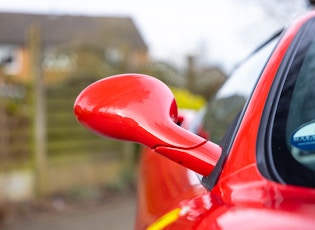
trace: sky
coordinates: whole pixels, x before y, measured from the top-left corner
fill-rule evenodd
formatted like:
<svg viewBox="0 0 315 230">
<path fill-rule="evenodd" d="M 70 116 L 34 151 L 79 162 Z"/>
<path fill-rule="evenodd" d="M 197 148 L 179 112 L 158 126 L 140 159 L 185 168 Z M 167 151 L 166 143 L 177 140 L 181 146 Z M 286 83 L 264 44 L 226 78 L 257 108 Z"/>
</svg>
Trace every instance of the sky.
<svg viewBox="0 0 315 230">
<path fill-rule="evenodd" d="M 0 4 L 0 11 L 24 12 L 62 15 L 65 14 L 99 16 L 127 16 L 132 18 L 148 46 L 150 55 L 153 59 L 166 61 L 179 66 L 184 65 L 187 55 L 196 55 L 200 63 L 207 65 L 217 65 L 223 68 L 228 72 L 239 61 L 259 44 L 298 15 L 306 6 L 305 0 L 184 0 L 161 0 L 157 1 L 147 0 L 36 0 L 29 1 L 23 0 L 12 0 L 8 1 L 2 0 Z"/>
</svg>

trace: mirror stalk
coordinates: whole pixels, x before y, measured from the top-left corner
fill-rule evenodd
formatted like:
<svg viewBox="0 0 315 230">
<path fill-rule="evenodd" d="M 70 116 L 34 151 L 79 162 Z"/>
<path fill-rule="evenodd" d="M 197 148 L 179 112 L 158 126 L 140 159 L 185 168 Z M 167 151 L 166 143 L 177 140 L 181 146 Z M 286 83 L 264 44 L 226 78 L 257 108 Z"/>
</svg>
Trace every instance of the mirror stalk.
<svg viewBox="0 0 315 230">
<path fill-rule="evenodd" d="M 211 142 L 207 141 L 201 145 L 194 148 L 188 149 L 182 149 L 164 146 L 159 146 L 153 149 L 154 151 L 165 156 L 174 161 L 204 176 L 208 176 L 212 171 L 221 154 L 221 147 Z"/>
</svg>

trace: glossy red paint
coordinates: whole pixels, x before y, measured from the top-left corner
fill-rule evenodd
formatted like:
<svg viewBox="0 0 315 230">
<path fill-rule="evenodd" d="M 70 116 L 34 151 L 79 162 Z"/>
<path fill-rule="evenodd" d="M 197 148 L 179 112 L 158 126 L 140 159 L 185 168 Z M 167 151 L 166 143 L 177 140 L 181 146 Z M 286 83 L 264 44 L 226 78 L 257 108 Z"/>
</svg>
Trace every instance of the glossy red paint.
<svg viewBox="0 0 315 230">
<path fill-rule="evenodd" d="M 302 25 L 310 18 L 315 17 L 315 13 L 311 12 L 295 21 L 288 29 L 278 45 L 266 66 L 250 102 L 238 133 L 235 140 L 229 156 L 227 160 L 219 181 L 218 186 L 225 191 L 231 191 L 231 193 L 225 193 L 224 198 L 224 202 L 233 202 L 233 200 L 251 199 L 245 195 L 247 192 L 261 202 L 263 202 L 271 198 L 265 194 L 278 194 L 281 185 L 268 180 L 262 176 L 257 167 L 257 154 L 256 150 L 257 146 L 257 139 L 259 126 L 265 103 L 271 86 L 277 71 L 284 56 L 292 40 Z M 296 192 L 296 196 L 301 191 L 307 191 L 314 196 L 314 190 L 287 185 L 286 187 L 289 191 L 293 187 Z M 237 191 L 235 188 L 244 188 L 248 186 L 251 190 L 246 192 Z M 271 191 L 267 193 L 257 188 L 264 188 Z M 282 200 L 282 193 L 278 200 Z M 239 194 L 242 198 L 238 197 Z"/>
<path fill-rule="evenodd" d="M 102 79 L 92 84 L 82 91 L 75 101 L 74 111 L 80 123 L 89 129 L 100 135 L 123 140 L 128 140 L 138 142 L 145 142 L 151 149 L 158 145 L 173 146 L 179 142 L 182 148 L 189 148 L 204 142 L 204 140 L 195 141 L 188 138 L 182 138 L 180 133 L 178 134 L 171 128 L 177 120 L 177 109 L 175 99 L 171 92 L 161 84 L 157 84 L 157 79 L 148 76 L 137 74 L 124 74 Z M 133 132 L 126 132 L 132 128 Z M 180 142 L 176 140 L 180 137 Z M 152 116 L 155 118 L 153 122 Z"/>
<path fill-rule="evenodd" d="M 189 132 L 176 124 L 178 115 L 176 103 L 173 95 L 167 86 L 155 78 L 146 75 L 136 74 L 124 74 L 105 78 L 93 83 L 81 92 L 75 101 L 74 110 L 78 120 L 87 128 L 100 135 L 118 139 L 132 141 L 141 143 L 172 160 L 203 175 L 207 175 L 211 172 L 221 153 L 221 148 L 217 145 L 206 140 L 199 136 Z"/>
<path fill-rule="evenodd" d="M 311 12 L 295 21 L 287 30 L 274 51 L 267 64 L 257 85 L 247 109 L 237 136 L 229 157 L 222 177 L 226 175 L 229 176 L 235 172 L 252 164 L 256 164 L 257 161 L 256 156 L 256 141 L 261 118 L 267 97 L 275 76 L 282 60 L 292 40 L 302 25 L 310 18 L 315 17 L 315 13 Z M 260 174 L 258 177 L 261 178 Z"/>
<path fill-rule="evenodd" d="M 204 174 L 211 171 L 220 154 L 220 148 L 214 144 L 192 134 L 174 124 L 177 116 L 177 109 L 172 95 L 162 86 L 154 80 L 142 80 L 148 76 L 138 75 L 120 75 L 113 78 L 120 78 L 119 82 L 105 86 L 104 79 L 89 87 L 76 100 L 75 111 L 79 121 L 99 134 L 117 138 L 141 142 L 151 148 L 145 148 L 139 165 L 138 202 L 135 229 L 145 229 L 152 225 L 162 217 L 171 211 L 179 208 L 181 211 L 177 219 L 164 226 L 165 230 L 188 229 L 206 230 L 216 229 L 314 229 L 315 223 L 315 189 L 282 184 L 271 181 L 262 176 L 257 166 L 257 139 L 260 122 L 269 91 L 277 71 L 288 48 L 300 27 L 309 19 L 315 17 L 315 12 L 310 12 L 300 18 L 288 28 L 272 55 L 264 70 L 249 104 L 219 179 L 214 188 L 210 191 L 206 190 L 201 184 L 194 173 L 189 168 Z M 138 86 L 137 91 L 143 91 L 139 97 L 141 102 L 131 95 L 133 91 L 121 100 L 116 97 L 121 83 L 126 77 L 135 79 L 133 83 L 128 82 L 129 88 Z M 136 130 L 136 134 L 122 132 L 123 127 Z M 104 90 L 114 96 L 104 100 Z M 156 122 L 148 121 L 148 116 L 154 117 L 159 115 Z M 152 150 L 157 152 L 174 160 L 170 161 Z M 118 123 L 108 123 L 106 119 L 110 119 Z M 156 88 L 158 89 L 146 92 L 147 88 Z M 126 84 L 121 92 L 129 89 Z M 130 116 L 138 119 L 129 120 Z M 151 92 L 156 92 L 152 98 Z M 176 163 L 182 163 L 185 167 Z"/>
<path fill-rule="evenodd" d="M 138 182 L 138 197 L 136 222 L 135 229 L 146 229 L 151 224 L 166 213 L 179 206 L 181 202 L 192 199 L 199 195 L 207 194 L 207 191 L 200 183 L 194 172 L 174 162 L 169 160 L 162 156 L 153 152 L 146 147 L 143 152 L 139 166 L 139 178 L 141 178 Z"/>
<path fill-rule="evenodd" d="M 159 164 L 158 168 L 146 173 L 140 172 L 142 180 L 139 185 L 140 197 L 139 210 L 136 229 L 142 229 L 172 209 L 188 205 L 193 214 L 183 215 L 176 221 L 163 229 L 196 229 L 200 230 L 219 229 L 314 229 L 315 223 L 315 189 L 280 184 L 268 180 L 261 175 L 256 164 L 256 142 L 261 116 L 272 82 L 286 51 L 295 35 L 303 23 L 310 18 L 315 16 L 314 12 L 298 19 L 288 30 L 267 64 L 250 103 L 222 173 L 217 185 L 210 191 L 195 192 L 192 190 L 188 193 L 184 191 L 194 188 L 181 178 L 186 175 L 188 170 L 171 166 L 175 171 L 170 170 L 171 174 L 175 174 L 171 184 L 183 186 L 181 192 L 174 196 L 170 196 L 166 191 L 170 185 L 157 183 L 155 188 L 162 189 L 153 189 L 149 192 L 147 190 L 150 185 L 154 188 L 154 178 L 162 175 L 161 182 L 168 181 L 168 172 L 161 174 L 159 170 L 168 161 L 163 158 L 154 160 Z M 145 153 L 140 168 L 151 165 L 147 160 L 151 154 Z M 147 210 L 146 201 L 151 206 L 162 205 L 156 210 Z M 185 194 L 189 194 L 187 201 L 181 197 Z M 193 210 L 199 210 L 198 215 Z M 150 197 L 144 195 L 150 193 Z"/>
</svg>

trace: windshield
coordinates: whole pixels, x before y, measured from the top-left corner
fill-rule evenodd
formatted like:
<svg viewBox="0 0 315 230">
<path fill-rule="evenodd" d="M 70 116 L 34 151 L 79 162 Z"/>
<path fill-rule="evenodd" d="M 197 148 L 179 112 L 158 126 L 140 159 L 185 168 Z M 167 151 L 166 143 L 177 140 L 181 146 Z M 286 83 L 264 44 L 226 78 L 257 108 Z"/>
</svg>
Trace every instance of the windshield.
<svg viewBox="0 0 315 230">
<path fill-rule="evenodd" d="M 225 133 L 237 115 L 242 110 L 254 87 L 266 62 L 275 46 L 278 39 L 274 39 L 253 55 L 235 70 L 221 88 L 213 99 L 208 104 L 204 118 L 204 128 L 207 130 L 210 140 L 216 143 L 220 143 Z"/>
<path fill-rule="evenodd" d="M 307 51 L 302 65 L 297 77 L 297 80 L 294 88 L 289 110 L 288 113 L 288 117 L 286 129 L 287 148 L 291 149 L 291 153 L 297 161 L 314 171 L 315 171 L 315 108 L 315 94 L 314 90 L 315 82 L 314 74 L 315 68 L 315 39 L 313 39 L 312 43 Z"/>
<path fill-rule="evenodd" d="M 272 97 L 273 107 L 271 113 L 268 109 L 266 113 L 270 117 L 269 128 L 271 132 L 271 139 L 267 134 L 265 140 L 269 147 L 266 153 L 266 161 L 261 161 L 268 166 L 268 171 L 263 169 L 264 165 L 260 165 L 261 171 L 269 178 L 274 179 L 279 182 L 302 186 L 315 187 L 315 89 L 315 79 L 314 75 L 315 71 L 315 40 L 314 36 L 315 26 L 315 19 L 312 19 L 302 27 L 287 51 L 286 56 L 279 69 L 286 69 L 286 71 L 278 71 L 276 78 L 281 79 L 280 83 L 274 83 L 272 90 L 276 96 Z"/>
</svg>

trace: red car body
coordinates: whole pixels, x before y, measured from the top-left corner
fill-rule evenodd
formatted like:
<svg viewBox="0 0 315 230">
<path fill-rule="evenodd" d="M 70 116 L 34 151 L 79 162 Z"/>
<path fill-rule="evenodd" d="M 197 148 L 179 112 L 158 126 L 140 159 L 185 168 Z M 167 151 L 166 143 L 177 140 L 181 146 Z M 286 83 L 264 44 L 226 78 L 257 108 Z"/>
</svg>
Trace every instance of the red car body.
<svg viewBox="0 0 315 230">
<path fill-rule="evenodd" d="M 86 88 L 77 98 L 74 109 L 78 119 L 84 126 L 101 135 L 126 140 L 138 142 L 148 146 L 144 150 L 139 164 L 138 202 L 135 229 L 196 229 L 200 230 L 223 229 L 315 229 L 315 189 L 308 186 L 302 186 L 285 183 L 280 183 L 265 176 L 258 167 L 259 159 L 257 155 L 258 138 L 264 111 L 276 75 L 293 40 L 304 25 L 315 18 L 315 12 L 309 11 L 299 18 L 286 29 L 269 59 L 248 102 L 240 123 L 229 146 L 228 154 L 221 161 L 222 147 L 173 124 L 177 117 L 177 109 L 174 103 L 172 94 L 154 80 L 143 83 L 150 77 L 142 75 L 132 74 L 120 75 L 103 79 Z M 214 172 L 218 175 L 212 180 L 213 185 L 206 187 L 198 178 L 195 172 L 204 176 L 205 180 Z M 126 83 L 126 79 L 138 79 Z M 218 162 L 222 166 L 216 170 Z M 122 91 L 119 98 L 117 91 Z"/>
</svg>

